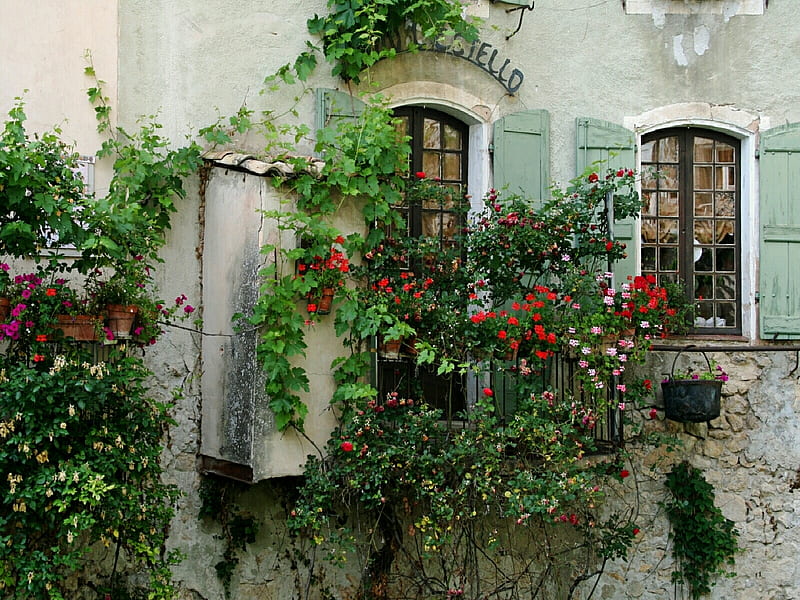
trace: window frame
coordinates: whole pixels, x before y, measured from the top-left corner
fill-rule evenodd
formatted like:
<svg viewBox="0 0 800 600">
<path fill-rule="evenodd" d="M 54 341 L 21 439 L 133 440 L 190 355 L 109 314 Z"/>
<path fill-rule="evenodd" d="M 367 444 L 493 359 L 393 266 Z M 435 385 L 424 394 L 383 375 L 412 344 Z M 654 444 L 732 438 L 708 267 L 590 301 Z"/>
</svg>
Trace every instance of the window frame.
<svg viewBox="0 0 800 600">
<path fill-rule="evenodd" d="M 470 404 L 467 378 L 462 375 L 458 381 L 454 380 L 455 375 L 437 376 L 434 369 L 417 365 L 410 348 L 404 346 L 396 357 L 376 356 L 374 367 L 375 386 L 381 398 L 388 392 L 395 391 L 406 394 L 411 394 L 414 383 L 428 389 L 434 380 L 441 380 L 441 390 L 451 399 L 445 404 L 442 398 L 424 398 L 430 405 L 443 410 L 443 418 L 448 422 L 457 420 L 457 413 L 469 410 Z M 394 108 L 394 117 L 408 117 L 412 148 L 409 158 L 409 173 L 425 172 L 426 177 L 439 177 L 425 171 L 423 162 L 424 148 L 424 124 L 426 118 L 434 118 L 440 122 L 455 127 L 461 133 L 461 149 L 448 152 L 461 154 L 459 180 L 440 178 L 442 184 L 459 184 L 461 195 L 467 194 L 469 185 L 470 139 L 470 124 L 437 109 L 418 105 L 405 105 Z M 425 208 L 420 204 L 406 206 L 408 235 L 420 238 L 423 234 L 422 212 L 434 210 Z M 439 230 L 439 243 L 444 243 L 442 226 Z M 469 207 L 468 200 L 464 199 L 464 210 Z M 441 207 L 436 211 L 442 213 Z M 451 397 L 448 391 L 454 392 Z"/>
<path fill-rule="evenodd" d="M 639 171 L 643 172 L 643 148 L 648 142 L 673 136 L 678 137 L 680 144 L 678 160 L 678 182 L 679 204 L 678 229 L 685 239 L 694 239 L 692 232 L 696 218 L 693 213 L 694 158 L 692 154 L 694 139 L 698 137 L 708 138 L 734 146 L 736 151 L 735 161 L 736 177 L 734 194 L 735 214 L 734 250 L 737 263 L 735 271 L 735 295 L 736 327 L 691 327 L 690 334 L 718 336 L 742 336 L 750 330 L 753 317 L 750 313 L 752 289 L 755 284 L 755 274 L 750 267 L 752 251 L 749 247 L 754 239 L 753 232 L 745 229 L 744 224 L 753 221 L 750 207 L 748 187 L 753 174 L 747 175 L 751 166 L 745 158 L 749 146 L 747 139 L 716 127 L 710 127 L 706 124 L 688 123 L 684 125 L 653 129 L 641 134 L 637 144 Z M 688 297 L 694 298 L 693 279 L 695 274 L 693 257 L 694 245 L 685 241 L 678 246 L 678 273 Z M 642 243 L 641 228 L 643 219 L 639 219 L 636 243 L 638 251 L 637 270 L 643 273 Z M 644 190 L 640 182 L 640 193 Z"/>
</svg>

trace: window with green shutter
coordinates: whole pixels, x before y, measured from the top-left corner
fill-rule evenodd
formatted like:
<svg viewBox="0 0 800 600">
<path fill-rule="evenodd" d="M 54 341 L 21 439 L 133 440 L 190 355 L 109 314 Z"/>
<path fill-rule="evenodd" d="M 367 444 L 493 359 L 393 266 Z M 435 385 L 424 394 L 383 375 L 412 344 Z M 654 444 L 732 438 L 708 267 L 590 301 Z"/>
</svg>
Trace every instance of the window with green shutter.
<svg viewBox="0 0 800 600">
<path fill-rule="evenodd" d="M 800 232 L 800 122 L 768 130 L 761 135 L 760 166 L 760 259 L 759 304 L 761 337 L 768 339 L 800 339 Z"/>
<path fill-rule="evenodd" d="M 495 122 L 493 148 L 494 188 L 536 200 L 549 198 L 550 179 L 549 162 L 549 113 L 544 110 L 527 110 L 506 116 Z"/>
<path fill-rule="evenodd" d="M 619 125 L 601 120 L 588 118 L 578 118 L 576 122 L 577 140 L 577 153 L 576 157 L 577 175 L 582 174 L 588 167 L 600 161 L 603 169 L 614 168 L 634 169 L 636 165 L 635 146 L 635 136 L 633 132 Z M 613 238 L 626 244 L 627 258 L 620 261 L 614 266 L 615 282 L 620 283 L 637 274 L 638 256 L 635 234 L 635 219 L 630 218 L 619 221 L 614 221 L 611 228 Z"/>
</svg>

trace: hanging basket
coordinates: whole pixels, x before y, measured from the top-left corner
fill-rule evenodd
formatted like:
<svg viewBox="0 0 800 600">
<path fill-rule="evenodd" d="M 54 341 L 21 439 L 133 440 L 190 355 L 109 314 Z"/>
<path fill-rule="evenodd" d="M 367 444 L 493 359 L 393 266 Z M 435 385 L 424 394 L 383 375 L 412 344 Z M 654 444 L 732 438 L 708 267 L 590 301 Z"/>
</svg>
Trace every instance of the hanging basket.
<svg viewBox="0 0 800 600">
<path fill-rule="evenodd" d="M 723 381 L 715 379 L 673 379 L 675 364 L 682 351 L 675 356 L 669 379 L 661 383 L 665 409 L 666 418 L 678 422 L 688 422 L 697 423 L 710 421 L 720 416 L 721 406 L 721 390 Z M 709 373 L 713 373 L 710 362 L 703 351 L 699 351 L 707 362 Z"/>
</svg>

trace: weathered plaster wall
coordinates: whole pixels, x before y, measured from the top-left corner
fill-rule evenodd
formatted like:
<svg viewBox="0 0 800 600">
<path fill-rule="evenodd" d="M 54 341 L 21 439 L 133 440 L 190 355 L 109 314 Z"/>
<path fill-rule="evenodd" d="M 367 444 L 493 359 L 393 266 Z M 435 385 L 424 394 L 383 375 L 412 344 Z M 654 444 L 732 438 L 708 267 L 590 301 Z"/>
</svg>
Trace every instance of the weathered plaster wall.
<svg viewBox="0 0 800 600">
<path fill-rule="evenodd" d="M 62 129 L 64 141 L 73 144 L 79 154 L 94 155 L 105 138 L 96 132 L 95 113 L 84 92 L 95 83 L 83 74 L 86 66 L 85 51 L 91 50 L 98 77 L 105 81 L 104 92 L 110 99 L 112 118 L 116 119 L 117 79 L 117 3 L 104 0 L 75 0 L 35 2 L 19 2 L 15 0 L 0 0 L 0 111 L 4 118 L 18 95 L 24 98 L 28 119 L 26 127 L 30 133 L 52 130 L 56 125 Z M 95 189 L 101 194 L 106 190 L 110 176 L 110 165 L 99 163 L 95 173 Z"/>
<path fill-rule="evenodd" d="M 705 12 L 625 14 L 620 2 L 538 0 L 534 11 L 526 15 L 521 31 L 507 42 L 503 38 L 516 27 L 518 14 L 505 14 L 506 5 L 480 0 L 472 9 L 486 18 L 483 37 L 519 65 L 526 78 L 517 95 L 510 98 L 489 75 L 462 59 L 432 54 L 405 55 L 375 68 L 374 79 L 403 98 L 453 106 L 484 124 L 522 108 L 546 108 L 552 115 L 551 173 L 562 182 L 575 174 L 575 116 L 591 116 L 618 123 L 664 106 L 695 102 L 744 111 L 773 126 L 800 119 L 799 88 L 789 69 L 799 59 L 800 26 L 795 25 L 796 7 L 790 0 L 773 0 L 761 16 Z M 800 455 L 798 448 L 798 384 L 795 352 L 719 355 L 731 374 L 722 416 L 708 427 L 646 421 L 646 427 L 676 429 L 686 444 L 676 456 L 634 451 L 630 467 L 637 474 L 642 533 L 629 564 L 613 565 L 598 587 L 602 598 L 664 598 L 672 594 L 668 576 L 672 569 L 666 522 L 657 502 L 663 497 L 663 473 L 650 471 L 660 457 L 669 462 L 685 457 L 704 469 L 718 490 L 719 503 L 741 531 L 745 552 L 737 558 L 737 578 L 721 581 L 713 597 L 786 599 L 800 596 L 800 578 L 794 558 L 800 548 L 800 491 L 795 491 Z M 289 2 L 156 0 L 120 3 L 120 109 L 124 122 L 160 110 L 166 133 L 176 139 L 195 128 L 235 111 L 245 100 L 251 108 L 283 111 L 295 102 L 291 93 L 257 95 L 263 78 L 304 48 L 306 18 L 325 9 L 323 0 Z M 222 589 L 212 570 L 223 550 L 213 524 L 198 521 L 198 484 L 194 458 L 200 447 L 200 401 L 196 377 L 202 372 L 197 336 L 180 332 L 153 358 L 168 375 L 160 384 L 166 393 L 174 383 L 185 383 L 189 391 L 176 410 L 178 425 L 171 433 L 164 464 L 185 494 L 173 527 L 172 545 L 185 551 L 188 559 L 175 569 L 184 600 L 222 599 Z M 264 522 L 259 538 L 234 575 L 234 597 L 241 599 L 302 597 L 297 586 L 305 577 L 292 558 L 276 481 L 252 487 L 242 502 Z M 199 292 L 200 265 L 194 254 L 199 238 L 194 209 L 200 200 L 191 197 L 173 234 L 164 282 L 169 290 Z M 306 94 L 297 103 L 301 122 L 314 123 L 313 98 Z M 311 86 L 336 87 L 323 63 Z M 252 135 L 242 145 L 257 151 L 263 144 Z M 325 360 L 312 369 L 325 378 Z"/>
</svg>

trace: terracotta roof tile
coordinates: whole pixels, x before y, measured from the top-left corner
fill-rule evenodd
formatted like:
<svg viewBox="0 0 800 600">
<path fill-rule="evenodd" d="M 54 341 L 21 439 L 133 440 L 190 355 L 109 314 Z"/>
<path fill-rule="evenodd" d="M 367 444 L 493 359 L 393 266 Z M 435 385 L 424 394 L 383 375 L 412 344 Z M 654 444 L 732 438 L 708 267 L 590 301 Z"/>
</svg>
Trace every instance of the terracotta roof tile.
<svg viewBox="0 0 800 600">
<path fill-rule="evenodd" d="M 230 168 L 260 176 L 274 176 L 288 178 L 295 177 L 304 172 L 319 176 L 324 166 L 324 160 L 314 157 L 293 157 L 307 160 L 307 167 L 297 172 L 294 165 L 284 160 L 269 160 L 257 159 L 252 155 L 226 150 L 210 150 L 203 153 L 202 157 L 206 162 L 219 167 Z"/>
</svg>

